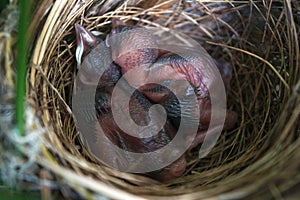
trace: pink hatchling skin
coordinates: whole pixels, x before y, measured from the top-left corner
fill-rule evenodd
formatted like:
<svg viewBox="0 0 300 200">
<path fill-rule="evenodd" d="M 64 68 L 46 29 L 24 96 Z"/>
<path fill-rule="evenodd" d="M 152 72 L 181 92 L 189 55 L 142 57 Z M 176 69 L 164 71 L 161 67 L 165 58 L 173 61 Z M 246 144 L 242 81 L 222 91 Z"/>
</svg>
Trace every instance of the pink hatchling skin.
<svg viewBox="0 0 300 200">
<path fill-rule="evenodd" d="M 139 138 L 131 136 L 125 133 L 118 127 L 113 118 L 111 110 L 111 104 L 116 103 L 111 101 L 111 96 L 114 84 L 118 81 L 120 77 L 130 70 L 141 66 L 152 67 L 154 73 L 150 74 L 142 73 L 134 76 L 137 76 L 161 82 L 165 80 L 187 80 L 192 86 L 198 98 L 198 105 L 201 113 L 199 121 L 198 132 L 195 138 L 191 138 L 193 141 L 187 152 L 202 143 L 206 135 L 211 133 L 207 131 L 211 121 L 211 103 L 208 90 L 209 87 L 218 87 L 213 80 L 209 80 L 210 86 L 203 85 L 203 80 L 208 77 L 203 77 L 201 71 L 201 67 L 208 65 L 216 66 L 220 73 L 226 90 L 228 93 L 231 77 L 231 68 L 228 63 L 214 60 L 204 51 L 202 61 L 196 65 L 190 63 L 179 56 L 170 52 L 153 48 L 147 48 L 136 50 L 132 52 L 126 52 L 126 46 L 131 45 L 131 42 L 139 43 L 147 41 L 151 47 L 157 45 L 154 36 L 145 29 L 140 29 L 134 34 L 125 35 L 117 41 L 113 41 L 111 37 L 104 42 L 111 48 L 111 52 L 114 62 L 99 80 L 97 94 L 98 99 L 95 99 L 98 113 L 98 122 L 103 130 L 106 137 L 114 144 L 125 150 L 136 152 L 151 152 L 160 148 L 169 143 L 175 137 L 178 126 L 178 118 L 181 114 L 171 111 L 176 110 L 175 97 L 170 91 L 164 88 L 160 88 L 155 84 L 147 84 L 139 88 L 130 99 L 129 110 L 132 118 L 137 124 L 146 125 L 150 120 L 148 113 L 149 108 L 154 104 L 159 103 L 172 113 L 163 128 L 157 135 L 150 138 Z M 147 176 L 163 182 L 169 181 L 175 178 L 182 176 L 186 168 L 186 157 L 187 153 L 185 153 L 171 164 L 160 170 L 145 174 Z M 79 56 L 83 58 L 88 55 L 90 51 L 102 41 L 80 25 L 76 24 L 75 26 L 77 37 L 77 48 L 82 52 Z M 237 113 L 220 106 L 217 110 L 226 114 L 223 130 L 229 130 L 234 128 L 237 122 Z M 110 36 L 120 32 L 137 28 L 139 26 L 130 26 L 125 24 L 119 20 L 113 20 L 113 27 Z M 101 132 L 96 130 L 95 137 L 95 143 L 89 146 L 95 154 L 101 155 L 101 142 L 108 142 L 99 140 Z M 89 74 L 93 74 L 93 67 L 90 66 L 88 71 L 80 77 L 82 84 L 89 85 Z M 134 85 L 131 80 L 135 77 L 126 76 L 126 80 L 121 86 L 125 91 Z M 193 48 L 186 48 L 183 53 L 193 55 Z M 183 90 L 180 95 L 188 95 L 188 91 Z M 195 111 L 190 110 L 191 114 Z M 105 105 L 100 102 L 106 102 Z M 132 44 L 133 45 L 138 46 L 138 44 Z"/>
</svg>

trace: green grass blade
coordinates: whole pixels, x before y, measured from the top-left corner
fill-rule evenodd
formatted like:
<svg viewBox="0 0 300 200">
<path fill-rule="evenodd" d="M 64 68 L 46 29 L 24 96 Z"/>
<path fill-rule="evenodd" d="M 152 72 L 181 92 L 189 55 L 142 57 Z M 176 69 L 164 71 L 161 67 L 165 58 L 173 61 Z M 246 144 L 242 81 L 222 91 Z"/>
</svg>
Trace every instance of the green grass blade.
<svg viewBox="0 0 300 200">
<path fill-rule="evenodd" d="M 24 134 L 24 104 L 26 89 L 26 76 L 28 60 L 27 61 L 28 55 L 28 31 L 29 23 L 31 18 L 30 14 L 31 10 L 32 0 L 21 0 L 17 3 L 19 3 L 20 16 L 19 17 L 19 27 L 18 36 L 17 49 L 18 53 L 17 60 L 17 76 L 16 99 L 16 121 L 20 136 Z"/>
</svg>

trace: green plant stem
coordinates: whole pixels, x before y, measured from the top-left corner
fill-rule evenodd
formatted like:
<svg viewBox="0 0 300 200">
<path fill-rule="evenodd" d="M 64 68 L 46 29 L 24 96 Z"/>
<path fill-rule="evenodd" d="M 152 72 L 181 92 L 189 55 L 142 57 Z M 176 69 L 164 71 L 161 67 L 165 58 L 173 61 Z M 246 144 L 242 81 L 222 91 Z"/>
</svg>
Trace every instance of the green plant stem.
<svg viewBox="0 0 300 200">
<path fill-rule="evenodd" d="M 20 13 L 19 18 L 19 27 L 18 36 L 17 49 L 18 53 L 17 60 L 17 76 L 16 99 L 16 121 L 20 136 L 24 134 L 24 103 L 26 91 L 26 77 L 27 67 L 28 59 L 27 61 L 28 45 L 28 30 L 30 19 L 30 14 L 32 2 L 32 0 L 21 0 L 17 3 L 19 3 L 19 9 Z"/>
</svg>

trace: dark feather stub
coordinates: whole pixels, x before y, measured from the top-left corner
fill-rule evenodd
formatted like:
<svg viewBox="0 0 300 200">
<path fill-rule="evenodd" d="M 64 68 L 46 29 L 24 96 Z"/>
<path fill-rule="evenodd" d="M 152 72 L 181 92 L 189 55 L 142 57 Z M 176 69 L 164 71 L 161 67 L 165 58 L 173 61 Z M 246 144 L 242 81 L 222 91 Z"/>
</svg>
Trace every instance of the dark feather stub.
<svg viewBox="0 0 300 200">
<path fill-rule="evenodd" d="M 120 67 L 114 63 L 111 63 L 111 64 L 104 72 L 101 76 L 98 83 L 98 87 L 107 86 L 112 86 L 116 84 L 117 82 L 121 77 L 122 76 Z"/>
<path fill-rule="evenodd" d="M 105 128 L 104 134 L 110 138 L 114 137 L 114 135 L 118 137 L 118 142 L 116 143 L 119 147 L 127 150 L 132 152 L 141 153 L 151 152 L 156 150 L 168 144 L 175 135 L 176 131 L 168 121 L 163 128 L 156 136 L 150 137 L 143 137 L 142 135 L 139 137 L 134 137 L 124 132 L 119 128 L 114 119 L 111 108 L 111 95 L 107 95 L 107 93 L 100 89 L 97 93 L 98 99 L 95 100 L 99 103 L 96 109 L 99 111 L 100 115 L 98 120 L 101 126 Z M 145 126 L 149 124 L 150 120 L 149 114 L 149 110 L 152 105 L 152 103 L 147 99 L 137 90 L 135 90 L 128 105 L 131 117 L 135 122 L 141 126 Z M 127 82 L 123 81 L 123 83 L 118 85 L 124 92 L 129 91 L 128 87 L 130 87 Z M 120 102 L 113 102 L 114 104 L 121 105 L 117 108 L 121 110 L 125 109 L 121 106 L 128 106 Z M 124 115 L 124 119 L 126 122 L 126 116 Z M 122 102 L 122 99 L 118 100 Z"/>
</svg>

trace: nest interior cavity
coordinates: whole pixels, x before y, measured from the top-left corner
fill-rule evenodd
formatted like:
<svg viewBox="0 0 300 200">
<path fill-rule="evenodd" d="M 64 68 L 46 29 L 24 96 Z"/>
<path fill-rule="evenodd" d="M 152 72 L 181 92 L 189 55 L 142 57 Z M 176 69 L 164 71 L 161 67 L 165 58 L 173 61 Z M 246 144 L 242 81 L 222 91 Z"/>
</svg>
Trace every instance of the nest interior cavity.
<svg viewBox="0 0 300 200">
<path fill-rule="evenodd" d="M 36 162 L 53 173 L 54 179 L 67 181 L 64 183 L 83 196 L 100 194 L 113 198 L 130 198 L 172 196 L 194 199 L 220 197 L 228 198 L 253 197 L 261 195 L 267 198 L 285 195 L 300 183 L 300 178 L 296 171 L 299 166 L 299 123 L 300 101 L 299 96 L 300 86 L 299 47 L 297 22 L 299 15 L 295 14 L 299 5 L 286 1 L 281 2 L 263 1 L 259 3 L 238 1 L 234 2 L 214 2 L 204 3 L 200 1 L 153 0 L 109 1 L 64 1 L 43 1 L 38 7 L 31 27 L 33 44 L 28 74 L 27 97 L 29 104 L 34 110 L 47 134 L 43 135 L 44 146 L 41 150 Z M 75 56 L 76 45 L 74 24 L 78 23 L 92 31 L 96 31 L 104 39 L 111 29 L 111 22 L 115 17 L 129 24 L 135 24 L 146 27 L 155 27 L 167 31 L 174 31 L 188 35 L 200 43 L 213 57 L 230 63 L 233 69 L 233 76 L 227 102 L 228 108 L 237 112 L 239 117 L 238 127 L 231 131 L 223 132 L 214 148 L 205 158 L 199 159 L 197 155 L 192 153 L 188 156 L 187 170 L 184 176 L 168 183 L 162 184 L 142 176 L 120 172 L 103 165 L 86 149 L 75 126 L 72 111 L 72 93 L 77 71 Z M 288 184 L 285 180 L 293 177 L 293 183 Z M 291 170 L 285 173 L 281 172 L 287 168 Z"/>
</svg>

